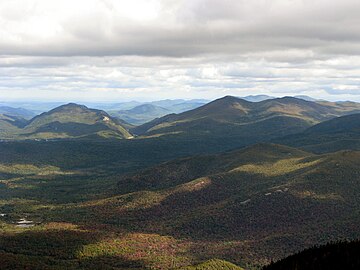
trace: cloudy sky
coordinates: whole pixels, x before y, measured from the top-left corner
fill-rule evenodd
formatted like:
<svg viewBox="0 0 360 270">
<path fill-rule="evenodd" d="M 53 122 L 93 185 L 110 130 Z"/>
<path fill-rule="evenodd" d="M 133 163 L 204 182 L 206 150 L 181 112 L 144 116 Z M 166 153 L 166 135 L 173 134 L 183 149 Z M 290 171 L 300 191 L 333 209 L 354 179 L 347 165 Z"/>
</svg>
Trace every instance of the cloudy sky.
<svg viewBox="0 0 360 270">
<path fill-rule="evenodd" d="M 334 100 L 360 100 L 360 0 L 154 0 L 0 0 L 0 101 L 21 100 L 93 101 L 150 100 L 169 98 L 205 98 L 210 99 L 228 95 L 238 96 L 264 94 L 279 96 L 290 95 L 307 95 Z"/>
</svg>

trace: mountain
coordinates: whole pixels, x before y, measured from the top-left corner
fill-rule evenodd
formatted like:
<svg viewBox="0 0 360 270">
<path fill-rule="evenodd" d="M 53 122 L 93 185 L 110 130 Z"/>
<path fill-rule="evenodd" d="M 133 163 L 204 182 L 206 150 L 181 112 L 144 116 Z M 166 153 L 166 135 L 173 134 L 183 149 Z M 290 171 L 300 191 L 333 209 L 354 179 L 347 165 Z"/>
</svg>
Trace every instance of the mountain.
<svg viewBox="0 0 360 270">
<path fill-rule="evenodd" d="M 208 100 L 202 99 L 191 99 L 193 100 L 176 99 L 174 100 L 168 99 L 164 100 L 154 101 L 150 103 L 150 104 L 164 108 L 170 111 L 170 113 L 180 113 L 197 108 L 209 102 Z"/>
<path fill-rule="evenodd" d="M 48 112 L 39 115 L 28 121 L 24 127 L 15 131 L 4 139 L 48 139 L 71 138 L 130 138 L 131 136 L 129 132 L 122 126 L 120 121 L 109 116 L 106 112 L 87 108 L 86 106 L 70 103 L 58 107 Z"/>
<path fill-rule="evenodd" d="M 152 101 L 151 104 L 165 108 L 170 109 L 174 107 L 175 106 L 182 104 L 205 104 L 209 102 L 208 100 L 202 99 L 193 99 L 189 100 L 181 99 L 164 99 L 166 100 Z"/>
<path fill-rule="evenodd" d="M 137 106 L 129 110 L 113 111 L 108 112 L 113 116 L 117 117 L 126 121 L 129 123 L 136 125 L 142 124 L 146 122 L 150 121 L 155 118 L 163 116 L 168 114 L 171 113 L 169 110 L 152 104 L 144 104 Z"/>
<path fill-rule="evenodd" d="M 350 108 L 344 107 L 328 106 L 296 98 L 288 97 L 267 100 L 259 102 L 251 102 L 231 96 L 225 97 L 211 102 L 196 109 L 179 114 L 171 114 L 154 120 L 134 128 L 131 130 L 134 134 L 142 136 L 149 136 L 178 135 L 193 137 L 236 137 L 246 145 L 304 131 L 307 128 L 322 121 L 344 114 L 349 113 L 356 109 L 360 110 L 360 103 Z"/>
<path fill-rule="evenodd" d="M 265 95 L 248 95 L 250 96 L 240 97 L 243 99 L 252 102 L 258 102 L 271 99 L 275 99 L 276 97 Z M 304 95 L 295 95 L 294 98 L 302 99 L 308 101 L 312 101 L 314 102 L 318 101 L 318 100 L 308 96 Z"/>
<path fill-rule="evenodd" d="M 173 104 L 172 106 L 166 107 L 167 109 L 171 111 L 171 113 L 181 113 L 186 111 L 195 109 L 202 106 L 208 102 L 202 101 L 196 101 L 190 102 L 192 101 L 188 101 L 186 102 L 179 103 L 177 104 Z"/>
<path fill-rule="evenodd" d="M 167 99 L 169 100 L 162 100 L 144 103 L 136 102 L 135 101 L 131 102 L 121 103 L 117 104 L 107 105 L 106 108 L 110 115 L 120 118 L 126 121 L 131 124 L 136 125 L 140 125 L 150 121 L 157 118 L 170 114 L 175 113 L 179 113 L 197 108 L 205 104 L 207 102 L 203 100 L 185 100 L 179 99 L 173 100 Z"/>
<path fill-rule="evenodd" d="M 350 242 L 345 242 L 331 243 L 318 247 L 314 247 L 288 257 L 263 268 L 263 270 L 337 270 L 339 269 L 356 270 L 360 269 L 360 260 L 359 256 L 360 248 L 360 241 L 354 241 Z"/>
<path fill-rule="evenodd" d="M 135 114 L 162 114 L 170 112 L 166 109 L 159 106 L 154 105 L 150 104 L 145 104 L 134 107 L 130 110 L 127 111 L 127 112 Z"/>
<path fill-rule="evenodd" d="M 310 151 L 321 153 L 322 152 L 333 152 L 339 150 L 347 149 L 360 150 L 360 114 L 353 114 L 351 115 L 343 116 L 326 121 L 313 126 L 301 133 L 288 136 L 273 141 L 280 142 L 287 145 L 304 148 Z"/>
<path fill-rule="evenodd" d="M 15 108 L 7 106 L 0 106 L 0 114 L 1 114 L 18 117 L 19 118 L 30 119 L 35 116 L 35 112 L 34 114 L 32 111 L 22 108 Z"/>
</svg>

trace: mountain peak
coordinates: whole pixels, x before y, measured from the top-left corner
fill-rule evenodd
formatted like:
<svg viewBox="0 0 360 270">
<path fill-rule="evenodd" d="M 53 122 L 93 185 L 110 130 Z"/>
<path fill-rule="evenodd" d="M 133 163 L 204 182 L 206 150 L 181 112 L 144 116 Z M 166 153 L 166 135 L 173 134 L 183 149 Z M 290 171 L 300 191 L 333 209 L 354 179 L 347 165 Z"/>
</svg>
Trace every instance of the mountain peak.
<svg viewBox="0 0 360 270">
<path fill-rule="evenodd" d="M 149 113 L 158 112 L 156 111 L 161 112 L 166 114 L 166 113 L 170 112 L 170 111 L 162 107 L 151 104 L 144 104 L 137 106 L 127 111 L 134 113 L 142 114 L 143 113 Z"/>
<path fill-rule="evenodd" d="M 301 98 L 300 98 L 289 96 L 284 96 L 284 97 L 273 99 L 276 100 L 281 101 L 286 103 L 287 102 L 295 103 L 300 104 L 298 103 L 305 104 L 309 104 L 312 102 Z"/>
<path fill-rule="evenodd" d="M 28 123 L 24 129 L 24 137 L 27 133 L 32 138 L 46 138 L 49 136 L 52 138 L 60 138 L 91 137 L 95 138 L 102 137 L 106 138 L 110 137 L 123 138 L 130 138 L 131 135 L 122 124 L 121 121 L 114 119 L 104 111 L 95 109 L 91 109 L 85 106 L 74 103 L 68 103 L 55 108 L 48 112 L 39 115 L 35 117 Z"/>
<path fill-rule="evenodd" d="M 75 103 L 69 103 L 57 107 L 50 111 L 48 112 L 51 112 L 66 111 L 71 110 L 89 110 L 89 108 L 84 105 L 79 104 Z"/>
<path fill-rule="evenodd" d="M 225 96 L 214 101 L 214 102 L 219 101 L 223 101 L 232 102 L 242 100 L 239 98 L 234 96 L 228 95 L 226 96 Z"/>
<path fill-rule="evenodd" d="M 242 104 L 249 104 L 253 103 L 246 100 L 233 96 L 228 95 L 221 98 L 215 100 L 203 106 L 205 107 L 209 105 L 215 105 L 215 104 L 219 106 L 230 105 L 235 104 L 233 103 Z"/>
</svg>

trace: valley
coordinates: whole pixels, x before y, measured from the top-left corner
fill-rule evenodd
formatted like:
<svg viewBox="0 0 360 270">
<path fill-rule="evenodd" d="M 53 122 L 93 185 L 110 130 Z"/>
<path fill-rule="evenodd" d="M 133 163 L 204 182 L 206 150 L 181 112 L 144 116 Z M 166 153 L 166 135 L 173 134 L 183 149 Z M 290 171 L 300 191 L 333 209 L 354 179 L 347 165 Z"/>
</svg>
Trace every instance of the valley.
<svg viewBox="0 0 360 270">
<path fill-rule="evenodd" d="M 358 104 L 340 105 L 301 100 L 295 98 L 269 99 L 255 103 L 232 97 L 226 97 L 190 111 L 153 120 L 143 125 L 133 126 L 104 112 L 75 104 L 63 105 L 16 126 L 9 116 L 1 121 L 0 164 L 0 255 L 4 269 L 169 269 L 260 269 L 268 264 L 310 247 L 344 239 L 354 240 L 360 238 L 359 217 L 360 201 L 357 195 L 360 189 L 360 135 L 358 125 Z"/>
</svg>

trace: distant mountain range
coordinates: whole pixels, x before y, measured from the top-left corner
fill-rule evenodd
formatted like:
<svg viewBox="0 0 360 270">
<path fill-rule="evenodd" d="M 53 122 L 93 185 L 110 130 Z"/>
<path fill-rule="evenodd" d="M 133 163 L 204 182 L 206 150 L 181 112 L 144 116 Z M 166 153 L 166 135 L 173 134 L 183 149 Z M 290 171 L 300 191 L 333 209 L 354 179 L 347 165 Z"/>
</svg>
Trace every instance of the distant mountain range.
<svg viewBox="0 0 360 270">
<path fill-rule="evenodd" d="M 152 119 L 166 115 L 171 113 L 171 111 L 162 107 L 156 105 L 150 104 L 143 104 L 128 110 L 112 111 L 109 112 L 111 115 L 117 117 L 126 121 L 129 123 L 136 125 L 142 124 L 152 120 Z"/>
<path fill-rule="evenodd" d="M 0 114 L 6 115 L 13 116 L 26 119 L 30 119 L 36 115 L 35 113 L 29 110 L 22 108 L 15 108 L 7 106 L 0 106 Z"/>
<path fill-rule="evenodd" d="M 248 95 L 250 96 L 241 97 L 239 98 L 252 102 L 260 102 L 266 100 L 272 99 L 276 99 L 277 97 L 265 95 Z M 318 100 L 313 98 L 305 95 L 296 95 L 293 97 L 300 99 L 302 99 L 308 101 L 320 101 Z"/>
<path fill-rule="evenodd" d="M 128 109 L 117 110 L 113 109 L 109 110 L 109 114 L 116 117 L 120 118 L 134 125 L 138 125 L 143 124 L 156 118 L 164 116 L 173 113 L 180 113 L 189 110 L 197 108 L 209 102 L 205 100 L 183 100 L 164 100 L 141 104 L 141 103 L 133 107 L 129 107 Z M 128 105 L 130 103 L 119 104 L 119 107 L 124 107 L 124 105 Z M 134 102 L 130 104 L 135 104 Z"/>
<path fill-rule="evenodd" d="M 191 138 L 211 137 L 224 138 L 228 137 L 237 138 L 243 146 L 303 132 L 310 127 L 324 121 L 341 116 L 360 112 L 360 104 L 351 102 L 334 103 L 323 101 L 314 102 L 292 97 L 277 98 L 254 102 L 230 96 L 226 96 L 201 106 L 201 101 L 165 100 L 136 106 L 129 110 L 112 111 L 110 115 L 104 111 L 89 108 L 72 103 L 58 107 L 29 120 L 22 118 L 18 115 L 29 117 L 32 113 L 22 109 L 3 108 L 9 114 L 2 114 L 0 121 L 0 133 L 1 139 L 48 139 L 71 138 L 130 138 L 134 135 L 143 138 L 165 136 L 185 136 Z M 178 114 L 170 112 L 176 108 L 181 110 L 186 107 L 195 108 Z"/>
<path fill-rule="evenodd" d="M 290 97 L 271 99 L 258 102 L 251 102 L 238 98 L 230 96 L 216 100 L 198 108 L 183 113 L 167 115 L 131 129 L 130 131 L 138 136 L 149 137 L 171 135 L 197 137 L 201 136 L 236 137 L 243 141 L 245 145 L 262 141 L 267 141 L 274 138 L 301 132 L 313 125 L 323 121 L 343 115 L 353 113 L 360 112 L 360 104 L 352 104 L 323 102 L 321 103 Z"/>
</svg>

